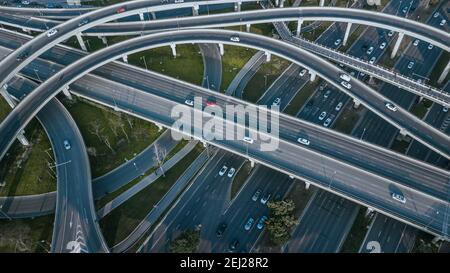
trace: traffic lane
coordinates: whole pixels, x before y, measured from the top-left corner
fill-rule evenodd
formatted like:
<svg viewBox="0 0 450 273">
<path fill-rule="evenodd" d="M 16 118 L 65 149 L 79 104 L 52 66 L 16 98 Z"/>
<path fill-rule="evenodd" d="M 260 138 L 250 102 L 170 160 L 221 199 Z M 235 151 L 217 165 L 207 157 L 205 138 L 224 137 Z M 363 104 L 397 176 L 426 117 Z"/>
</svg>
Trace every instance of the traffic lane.
<svg viewBox="0 0 450 273">
<path fill-rule="evenodd" d="M 375 252 L 392 253 L 407 253 L 413 248 L 416 232 L 413 228 L 408 226 L 405 224 L 393 219 L 380 214 L 376 214 L 375 218 L 363 242 L 359 251 L 361 253 L 371 253 Z"/>
<path fill-rule="evenodd" d="M 339 252 L 345 238 L 351 227 L 352 222 L 348 219 L 354 219 L 359 209 L 360 208 L 350 201 L 325 191 L 318 191 L 313 197 L 312 201 L 308 205 L 304 213 L 299 220 L 299 224 L 292 235 L 292 238 L 286 247 L 284 252 L 297 253 L 335 253 Z"/>
<path fill-rule="evenodd" d="M 237 156 L 220 150 L 217 155 L 218 159 L 208 165 L 198 177 L 195 183 L 202 185 L 194 188 L 190 192 L 186 192 L 180 201 L 167 215 L 162 224 L 157 226 L 150 236 L 151 238 L 144 248 L 146 252 L 167 252 L 169 243 L 183 230 L 195 228 L 201 225 L 201 237 L 204 242 L 205 231 L 210 225 L 204 221 L 210 221 L 216 215 L 220 215 L 220 211 L 225 203 L 217 200 L 221 196 L 222 201 L 224 197 L 224 188 L 228 187 L 226 181 L 228 177 L 219 177 L 218 174 L 223 165 L 233 158 L 237 158 Z M 210 214 L 211 211 L 215 211 L 215 214 Z M 163 232 L 160 228 L 164 228 Z"/>
<path fill-rule="evenodd" d="M 96 80 L 92 82 L 95 84 L 97 84 L 97 88 L 95 88 L 97 91 L 101 89 L 102 89 L 102 85 L 106 84 L 104 83 L 100 83 L 100 81 Z M 296 134 L 295 136 L 296 132 L 294 132 L 291 137 L 293 141 L 296 141 L 297 136 Z M 363 157 L 361 158 L 366 158 L 366 152 L 365 150 L 362 154 Z M 117 93 L 114 93 L 112 96 L 114 99 L 116 95 L 117 97 Z M 291 126 L 292 125 L 288 125 L 287 128 L 290 128 Z M 395 162 L 399 159 L 395 158 Z M 184 89 L 183 88 L 181 93 L 183 93 Z M 165 88 L 168 89 L 172 89 L 170 88 Z M 356 162 L 359 162 L 357 159 Z M 110 103 L 114 103 L 116 102 L 112 102 Z M 396 166 L 395 164 L 392 166 Z M 82 80 L 81 78 L 80 82 Z M 163 86 L 160 87 L 163 88 Z M 353 153 L 352 150 L 351 152 Z M 157 83 L 156 85 L 158 85 Z M 113 88 L 112 86 L 111 88 Z M 77 89 L 76 87 L 75 89 Z M 173 88 L 172 90 L 174 90 Z M 119 94 L 121 94 L 120 92 Z M 339 154 L 338 152 L 337 154 Z M 116 77 L 116 74 L 115 75 Z M 92 87 L 92 84 L 91 85 Z"/>
<path fill-rule="evenodd" d="M 272 194 L 269 200 L 282 199 L 277 195 L 284 194 L 294 181 L 286 175 L 270 169 L 264 166 L 258 166 L 254 173 L 248 180 L 235 200 L 228 210 L 222 216 L 221 221 L 227 223 L 228 227 L 222 238 L 216 239 L 211 252 L 226 252 L 230 251 L 229 246 L 234 240 L 239 240 L 239 248 L 233 251 L 240 252 L 249 252 L 264 229 L 258 229 L 257 225 L 262 216 L 269 217 L 269 210 L 266 204 L 261 204 L 261 198 L 268 194 Z M 243 228 L 251 216 L 255 220 L 248 232 Z M 251 198 L 257 190 L 262 191 L 256 201 Z M 270 183 L 273 181 L 277 181 L 277 183 Z"/>
<path fill-rule="evenodd" d="M 322 168 L 317 169 L 317 164 L 312 161 L 319 162 L 323 160 L 324 168 L 333 167 L 326 171 L 328 174 L 333 173 L 334 169 L 338 170 L 338 165 L 342 165 L 338 161 L 336 166 L 328 162 L 329 160 L 326 158 L 319 156 L 320 158 L 314 158 L 319 155 L 314 154 L 310 155 L 302 155 L 297 150 L 295 154 L 290 154 L 290 158 L 285 156 L 286 152 L 288 154 L 294 149 L 287 143 L 281 142 L 280 146 L 288 145 L 288 148 L 281 147 L 276 151 L 272 153 L 262 153 L 257 149 L 254 151 L 252 146 L 248 153 L 254 158 L 263 162 L 271 162 L 271 167 L 278 167 L 281 169 L 285 168 L 294 170 L 297 169 L 296 173 L 301 177 L 307 178 L 313 182 L 320 183 L 319 181 L 327 181 L 328 177 L 324 179 L 323 175 L 318 175 L 322 178 L 315 180 L 315 175 L 317 178 L 317 174 L 324 174 Z M 355 194 L 350 194 L 351 197 L 356 195 L 363 196 L 366 202 L 368 196 L 373 194 L 375 191 L 368 188 L 368 193 L 365 192 L 366 188 L 359 185 L 347 185 L 347 180 L 351 180 L 351 182 L 358 184 L 370 183 L 369 187 L 380 185 L 379 181 L 375 182 L 375 180 L 379 180 L 379 178 L 373 176 L 368 173 L 362 172 L 361 175 L 366 176 L 360 179 L 354 179 L 354 174 L 348 174 L 348 167 L 346 167 L 345 173 L 353 178 L 351 178 L 344 176 L 345 185 L 339 185 L 333 181 L 333 185 L 338 185 L 340 189 L 346 188 L 346 195 L 355 190 L 358 191 L 365 190 L 363 195 L 359 192 Z M 135 100 L 134 105 L 142 107 L 146 113 L 150 109 L 157 112 L 157 117 L 161 123 L 166 124 L 164 123 L 172 124 L 172 122 L 165 120 L 169 114 L 167 109 L 171 109 L 172 108 L 162 104 L 167 101 L 161 101 L 152 107 L 149 107 L 149 103 L 154 103 L 155 100 L 147 99 L 142 100 L 139 98 Z M 385 186 L 381 186 L 383 190 L 384 194 L 378 194 L 374 197 L 370 196 L 371 198 L 378 198 L 378 196 L 384 196 L 380 199 L 388 199 L 389 206 L 393 206 L 398 210 L 398 204 L 391 201 L 392 199 L 389 186 L 392 183 L 386 183 Z M 245 151 L 246 148 L 244 144 L 238 143 L 231 143 L 224 141 L 219 141 L 222 147 L 228 147 L 235 150 L 238 149 Z M 430 211 L 427 209 L 421 208 L 421 212 L 419 214 L 432 214 L 423 216 L 428 219 L 427 223 L 430 222 L 430 218 L 436 217 L 434 216 L 435 211 Z M 302 166 L 296 164 L 292 165 L 293 161 L 298 163 L 298 156 L 303 159 L 308 159 L 309 164 Z M 428 208 L 433 205 L 437 206 L 441 201 L 433 201 L 426 197 L 421 195 L 420 198 L 425 199 L 429 202 Z M 420 201 L 418 194 L 412 192 L 411 195 L 407 194 L 406 198 L 409 199 Z M 406 188 L 404 189 L 401 185 L 396 185 L 396 187 L 400 188 L 402 192 L 406 192 Z M 431 220 L 434 224 L 442 220 L 437 219 Z M 287 159 L 286 158 L 290 159 L 286 162 L 279 162 Z M 360 174 L 360 170 L 353 170 L 357 173 Z M 276 155 L 281 153 L 284 155 Z M 297 170 L 300 166 L 301 170 Z M 436 208 L 439 210 L 440 206 Z M 382 201 L 378 203 L 384 203 Z M 366 177 L 368 175 L 371 177 Z"/>
<path fill-rule="evenodd" d="M 202 52 L 203 61 L 204 69 L 204 75 L 202 85 L 205 88 L 217 91 L 220 90 L 221 79 L 222 75 L 222 62 L 220 52 L 218 46 L 215 44 L 199 44 L 200 51 Z"/>
</svg>

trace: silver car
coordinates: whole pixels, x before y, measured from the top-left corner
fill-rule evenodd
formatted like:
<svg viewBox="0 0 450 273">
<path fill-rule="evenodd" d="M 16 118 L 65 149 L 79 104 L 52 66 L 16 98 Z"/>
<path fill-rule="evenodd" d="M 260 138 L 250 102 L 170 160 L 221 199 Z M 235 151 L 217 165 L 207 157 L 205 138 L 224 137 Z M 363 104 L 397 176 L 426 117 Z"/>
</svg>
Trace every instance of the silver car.
<svg viewBox="0 0 450 273">
<path fill-rule="evenodd" d="M 328 112 L 324 111 L 319 115 L 318 119 L 321 120 L 322 120 L 326 117 L 327 113 Z"/>
</svg>

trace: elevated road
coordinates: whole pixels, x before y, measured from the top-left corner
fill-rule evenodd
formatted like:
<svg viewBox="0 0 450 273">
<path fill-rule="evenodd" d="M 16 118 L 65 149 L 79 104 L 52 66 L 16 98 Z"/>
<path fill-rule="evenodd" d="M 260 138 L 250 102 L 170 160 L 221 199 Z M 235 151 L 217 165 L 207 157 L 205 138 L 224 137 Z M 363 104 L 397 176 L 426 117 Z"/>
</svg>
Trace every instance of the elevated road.
<svg viewBox="0 0 450 273">
<path fill-rule="evenodd" d="M 258 162 L 260 162 L 283 172 L 293 174 L 298 177 L 302 177 L 308 181 L 313 181 L 318 185 L 332 191 L 352 199 L 357 202 L 365 204 L 374 204 L 367 199 L 375 198 L 380 202 L 380 198 L 384 201 L 383 206 L 386 206 L 386 197 L 389 209 L 383 208 L 384 213 L 394 216 L 393 211 L 397 210 L 397 215 L 404 219 L 410 216 L 398 215 L 399 205 L 392 201 L 390 195 L 385 193 L 392 190 L 392 182 L 388 182 L 384 179 L 378 176 L 356 169 L 351 171 L 347 170 L 339 170 L 343 167 L 348 168 L 349 166 L 336 161 L 324 156 L 320 156 L 306 148 L 289 142 L 281 141 L 279 149 L 271 154 L 266 153 L 262 153 L 255 147 L 248 148 L 248 156 Z M 142 50 L 134 43 L 141 44 L 142 48 L 146 48 L 146 43 L 153 44 L 158 44 L 158 39 L 173 41 L 178 42 L 175 38 L 179 36 L 188 35 L 190 39 L 195 38 L 196 41 L 201 40 L 202 42 L 209 41 L 215 36 L 225 43 L 234 32 L 222 31 L 205 31 L 207 30 L 193 31 L 181 31 L 154 35 L 133 39 L 97 52 L 77 62 L 58 73 L 32 93 L 44 100 L 57 92 L 63 86 L 70 83 L 84 74 L 109 61 L 116 58 L 125 52 L 129 52 L 130 48 L 134 50 Z M 448 225 L 445 208 L 448 204 L 448 199 L 441 200 L 436 199 L 400 184 L 394 183 L 396 188 L 401 188 L 402 192 L 409 197 L 416 196 L 413 199 L 416 206 L 408 207 L 412 204 L 406 205 L 414 216 L 409 219 L 410 223 L 418 221 L 422 227 L 431 232 L 443 233 L 445 238 Z M 171 126 L 173 121 L 170 117 L 170 109 L 179 103 L 167 100 L 159 101 L 155 98 L 148 100 L 144 100 L 148 103 L 156 103 L 157 105 L 144 107 L 150 111 L 163 111 L 157 115 L 158 122 L 166 126 Z M 346 192 L 351 188 L 353 192 L 353 187 L 348 188 L 350 181 L 343 184 L 338 182 L 343 179 L 347 181 L 346 177 L 351 173 L 351 181 L 358 183 L 371 181 L 369 188 L 376 186 L 385 185 L 382 189 L 387 190 L 383 193 L 375 194 L 376 190 L 366 192 L 367 189 L 363 189 L 357 186 L 355 190 L 360 193 L 353 195 Z M 213 144 L 225 149 L 235 152 L 247 148 L 239 141 L 219 141 L 221 142 L 213 141 Z M 268 38 L 264 38 L 249 34 L 241 34 L 241 43 L 251 43 L 250 40 L 258 41 L 267 43 Z M 282 131 L 291 128 L 297 133 L 301 130 L 294 124 L 303 123 L 295 119 L 290 118 L 289 121 L 294 123 L 284 127 Z M 299 160 L 299 155 L 305 152 L 309 154 L 300 157 L 308 162 L 315 163 L 305 169 L 306 165 L 291 164 Z M 232 103 L 234 99 L 217 94 L 219 104 Z M 448 181 L 448 173 L 435 168 L 432 172 L 442 173 L 443 185 L 446 185 Z M 418 211 L 417 202 L 423 199 L 427 205 Z M 363 158 L 367 158 L 368 150 L 372 151 L 376 148 L 369 145 L 365 149 Z M 417 173 L 422 165 L 420 162 L 414 162 L 414 173 Z M 33 96 L 28 96 L 24 101 L 28 99 L 33 103 L 42 104 L 38 99 L 29 99 Z M 333 186 L 329 183 L 319 182 L 330 180 L 327 174 L 333 174 L 331 180 Z M 355 173 L 365 176 L 371 176 L 355 180 Z M 135 99 L 134 107 L 136 107 L 144 101 Z M 19 104 L 13 111 L 18 111 L 23 104 Z M 380 209 L 380 204 L 376 204 L 373 208 Z M 349 140 L 344 135 L 337 139 L 344 139 Z M 397 162 L 401 156 L 395 154 Z M 323 166 L 318 166 L 316 162 L 322 162 Z M 41 94 L 43 89 L 49 95 Z M 426 221 L 424 218 L 428 219 L 432 216 L 432 221 Z M 394 153 L 386 151 L 385 153 L 394 155 Z M 27 108 L 32 114 L 34 110 Z M 192 40 L 182 40 L 186 42 L 191 42 Z M 352 153 L 356 147 L 352 146 Z M 429 168 L 426 175 L 430 175 Z M 311 176 L 311 172 L 315 172 L 315 175 Z M 353 144 L 362 144 L 357 141 Z M 343 188 L 348 189 L 342 193 Z M 322 177 L 317 180 L 317 175 Z M 245 156 L 245 152 L 239 152 Z M 278 156 L 280 152 L 284 156 Z M 205 90 L 208 95 L 210 91 Z M 283 119 L 288 117 L 282 115 Z M 245 105 L 245 102 L 238 102 Z M 152 119 L 155 119 L 155 112 Z M 300 53 L 296 51 L 296 56 Z M 254 144 L 258 147 L 258 142 Z M 411 218 L 416 218 L 413 222 Z M 430 211 L 431 207 L 435 208 Z"/>
<path fill-rule="evenodd" d="M 430 43 L 441 46 L 444 50 L 448 50 L 450 43 L 450 35 L 445 31 L 410 20 L 387 14 L 370 12 L 358 9 L 334 8 L 315 7 L 311 8 L 295 8 L 271 9 L 222 14 L 151 21 L 133 22 L 111 23 L 100 25 L 85 31 L 83 35 L 107 36 L 128 35 L 141 35 L 145 33 L 179 28 L 208 27 L 222 27 L 246 24 L 265 23 L 274 21 L 279 23 L 291 20 L 326 20 L 375 26 L 397 31 L 407 34 L 425 41 L 435 41 Z M 371 64 L 366 61 L 298 37 L 291 37 L 291 33 L 287 32 L 282 38 L 303 48 L 337 62 L 340 62 L 360 71 L 390 83 L 399 85 L 404 89 L 446 106 L 450 106 L 450 94 L 444 91 L 424 84 L 378 65 Z M 11 26 L 38 31 L 43 31 L 57 26 L 60 22 L 36 18 L 29 18 L 0 12 L 0 22 Z M 414 24 L 410 28 L 403 27 L 409 23 Z M 414 27 L 422 30 L 414 33 Z M 422 33 L 427 33 L 430 31 L 429 36 L 425 37 Z"/>
</svg>

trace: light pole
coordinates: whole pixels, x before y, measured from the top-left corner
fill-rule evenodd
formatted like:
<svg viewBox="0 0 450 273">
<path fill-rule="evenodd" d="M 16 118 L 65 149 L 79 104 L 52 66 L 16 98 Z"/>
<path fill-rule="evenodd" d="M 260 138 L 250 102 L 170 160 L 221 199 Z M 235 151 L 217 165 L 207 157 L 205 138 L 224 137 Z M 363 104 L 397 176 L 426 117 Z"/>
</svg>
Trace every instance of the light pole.
<svg viewBox="0 0 450 273">
<path fill-rule="evenodd" d="M 12 219 L 7 213 L 3 212 L 2 207 L 3 209 L 3 205 L 4 204 L 0 205 L 0 212 L 4 215 L 5 215 L 7 219 L 11 221 Z"/>
<path fill-rule="evenodd" d="M 141 56 L 140 59 L 143 60 L 146 70 L 148 70 L 147 64 L 146 61 L 145 55 L 143 56 Z"/>
<path fill-rule="evenodd" d="M 362 136 L 361 134 L 360 140 L 362 140 L 364 136 L 366 129 L 365 127 L 363 130 Z"/>
<path fill-rule="evenodd" d="M 36 68 L 33 69 L 37 78 L 40 82 L 42 82 L 37 72 L 38 72 L 38 69 L 34 69 Z"/>
</svg>

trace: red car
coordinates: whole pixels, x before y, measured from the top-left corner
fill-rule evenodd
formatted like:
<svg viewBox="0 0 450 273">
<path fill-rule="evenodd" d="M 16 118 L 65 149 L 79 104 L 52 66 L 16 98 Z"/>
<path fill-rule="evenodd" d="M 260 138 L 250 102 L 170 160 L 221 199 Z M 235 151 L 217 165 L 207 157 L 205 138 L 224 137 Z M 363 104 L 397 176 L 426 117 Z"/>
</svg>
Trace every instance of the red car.
<svg viewBox="0 0 450 273">
<path fill-rule="evenodd" d="M 206 101 L 206 105 L 209 106 L 216 106 L 217 104 L 215 102 L 211 101 Z"/>
<path fill-rule="evenodd" d="M 125 7 L 119 7 L 121 8 L 117 9 L 117 13 L 122 13 L 126 11 Z"/>
</svg>

